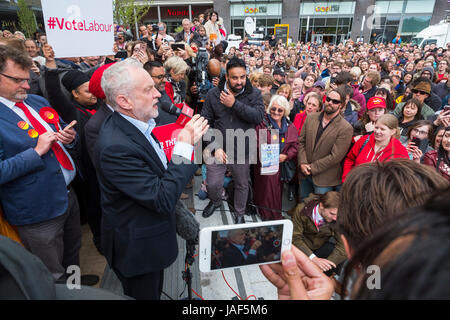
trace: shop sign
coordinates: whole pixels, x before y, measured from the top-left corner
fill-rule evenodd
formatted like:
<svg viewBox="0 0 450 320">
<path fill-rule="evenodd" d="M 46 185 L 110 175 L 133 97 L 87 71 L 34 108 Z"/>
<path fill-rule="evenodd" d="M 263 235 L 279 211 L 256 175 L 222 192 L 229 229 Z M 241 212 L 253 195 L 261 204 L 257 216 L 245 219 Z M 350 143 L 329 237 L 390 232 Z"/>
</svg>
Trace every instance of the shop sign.
<svg viewBox="0 0 450 320">
<path fill-rule="evenodd" d="M 173 17 L 184 16 L 188 17 L 189 15 L 189 10 L 177 10 L 167 9 L 167 12 L 168 16 Z M 194 12 L 192 9 L 191 12 L 192 16 L 194 16 Z"/>
<path fill-rule="evenodd" d="M 335 12 L 339 12 L 339 5 L 334 5 L 330 6 L 325 6 L 327 7 L 317 6 L 315 9 L 316 12 L 318 13 Z"/>
<path fill-rule="evenodd" d="M 267 7 L 265 6 L 261 6 L 257 8 L 252 8 L 246 7 L 244 11 L 245 14 L 249 14 L 262 13 L 267 13 Z"/>
</svg>

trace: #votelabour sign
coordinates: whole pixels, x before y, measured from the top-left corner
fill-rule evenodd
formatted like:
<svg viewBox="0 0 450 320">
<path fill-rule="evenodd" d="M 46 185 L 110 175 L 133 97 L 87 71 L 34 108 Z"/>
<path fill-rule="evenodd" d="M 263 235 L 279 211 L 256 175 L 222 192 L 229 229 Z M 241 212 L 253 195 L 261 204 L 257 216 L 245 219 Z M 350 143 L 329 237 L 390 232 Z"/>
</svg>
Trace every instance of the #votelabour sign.
<svg viewBox="0 0 450 320">
<path fill-rule="evenodd" d="M 53 47 L 56 57 L 60 58 L 67 57 L 77 57 L 107 55 L 112 54 L 112 50 L 114 39 L 113 16 L 112 0 L 41 0 L 48 43 Z"/>
</svg>

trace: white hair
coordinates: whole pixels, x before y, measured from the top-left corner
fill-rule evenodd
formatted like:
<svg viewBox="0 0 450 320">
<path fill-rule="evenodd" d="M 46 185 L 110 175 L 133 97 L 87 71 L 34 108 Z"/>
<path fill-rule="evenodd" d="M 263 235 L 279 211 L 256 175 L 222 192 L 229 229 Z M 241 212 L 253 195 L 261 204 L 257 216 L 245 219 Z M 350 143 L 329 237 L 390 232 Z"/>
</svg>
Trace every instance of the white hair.
<svg viewBox="0 0 450 320">
<path fill-rule="evenodd" d="M 285 110 L 283 116 L 287 118 L 289 116 L 291 109 L 290 105 L 288 101 L 284 96 L 278 95 L 274 95 L 271 99 L 271 100 L 267 109 L 267 114 L 270 114 L 270 110 L 272 107 L 273 103 L 275 103 L 280 107 L 284 108 Z"/>
<path fill-rule="evenodd" d="M 101 86 L 103 90 L 108 101 L 116 111 L 119 107 L 116 103 L 116 96 L 121 95 L 130 96 L 134 89 L 136 84 L 131 74 L 130 69 L 142 69 L 142 64 L 135 59 L 129 58 L 125 60 L 116 63 L 107 69 L 104 73 L 101 80 Z"/>
</svg>

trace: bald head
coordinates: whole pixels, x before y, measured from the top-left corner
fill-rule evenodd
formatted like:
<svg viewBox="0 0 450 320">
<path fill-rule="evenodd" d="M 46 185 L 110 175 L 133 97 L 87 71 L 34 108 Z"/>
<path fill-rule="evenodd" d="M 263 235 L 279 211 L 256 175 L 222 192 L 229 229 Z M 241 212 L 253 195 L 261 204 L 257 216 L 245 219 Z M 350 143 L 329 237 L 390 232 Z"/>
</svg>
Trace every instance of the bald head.
<svg viewBox="0 0 450 320">
<path fill-rule="evenodd" d="M 207 65 L 209 75 L 213 77 L 219 77 L 221 72 L 221 64 L 219 60 L 215 59 L 211 59 L 208 63 L 208 67 Z"/>
</svg>

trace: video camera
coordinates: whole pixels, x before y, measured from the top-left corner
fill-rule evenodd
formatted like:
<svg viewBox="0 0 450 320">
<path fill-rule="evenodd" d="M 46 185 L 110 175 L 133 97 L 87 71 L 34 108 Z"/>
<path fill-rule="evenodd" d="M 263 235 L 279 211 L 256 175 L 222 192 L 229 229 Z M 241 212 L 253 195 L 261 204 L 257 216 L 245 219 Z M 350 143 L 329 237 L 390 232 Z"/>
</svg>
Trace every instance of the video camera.
<svg viewBox="0 0 450 320">
<path fill-rule="evenodd" d="M 195 81 L 198 87 L 198 93 L 199 97 L 198 101 L 203 103 L 205 101 L 206 95 L 209 89 L 210 89 L 209 85 L 208 76 L 208 70 L 207 70 L 209 58 L 207 53 L 206 48 L 199 48 L 196 60 L 194 65 L 195 77 Z"/>
</svg>

